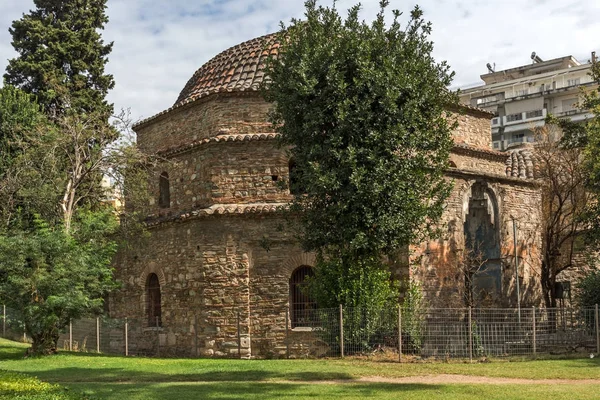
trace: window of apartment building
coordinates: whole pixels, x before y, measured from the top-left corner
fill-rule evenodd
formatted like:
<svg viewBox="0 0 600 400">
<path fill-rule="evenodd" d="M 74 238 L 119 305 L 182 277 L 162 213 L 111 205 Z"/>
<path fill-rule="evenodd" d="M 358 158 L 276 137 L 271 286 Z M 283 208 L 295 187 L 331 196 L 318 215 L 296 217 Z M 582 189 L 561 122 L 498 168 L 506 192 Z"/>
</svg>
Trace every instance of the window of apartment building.
<svg viewBox="0 0 600 400">
<path fill-rule="evenodd" d="M 543 116 L 543 110 L 534 110 L 526 112 L 526 118 L 528 119 L 532 118 L 541 117 Z"/>
<path fill-rule="evenodd" d="M 514 134 L 511 141 L 513 143 L 521 143 L 525 141 L 525 134 L 523 133 L 519 133 L 521 134 Z"/>
<path fill-rule="evenodd" d="M 573 79 L 568 79 L 567 82 L 567 86 L 573 86 L 580 85 L 580 78 L 575 78 Z"/>
<path fill-rule="evenodd" d="M 516 114 L 511 114 L 506 116 L 507 122 L 510 122 L 519 121 L 523 119 L 522 113 L 514 113 Z"/>
<path fill-rule="evenodd" d="M 515 96 L 524 96 L 528 94 L 528 89 L 520 89 L 515 91 Z"/>
<path fill-rule="evenodd" d="M 577 98 L 572 98 L 570 99 L 562 100 L 561 104 L 562 110 L 562 112 L 566 112 L 576 110 L 577 108 L 577 102 L 578 102 Z"/>
</svg>

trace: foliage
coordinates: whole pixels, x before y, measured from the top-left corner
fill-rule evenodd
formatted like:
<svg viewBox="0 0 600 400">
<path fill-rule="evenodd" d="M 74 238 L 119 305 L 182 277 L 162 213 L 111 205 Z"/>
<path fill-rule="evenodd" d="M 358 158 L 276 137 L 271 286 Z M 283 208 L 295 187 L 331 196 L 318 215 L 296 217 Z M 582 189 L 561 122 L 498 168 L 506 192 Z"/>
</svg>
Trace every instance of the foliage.
<svg viewBox="0 0 600 400">
<path fill-rule="evenodd" d="M 579 291 L 577 298 L 580 307 L 585 308 L 593 308 L 596 304 L 600 304 L 600 271 L 595 270 L 592 271 L 580 281 L 578 285 Z"/>
<path fill-rule="evenodd" d="M 319 306 L 328 309 L 336 309 L 340 304 L 344 305 L 344 315 L 345 347 L 354 351 L 369 351 L 374 335 L 383 330 L 385 324 L 395 326 L 395 318 L 386 318 L 386 312 L 390 310 L 397 310 L 399 288 L 386 265 L 377 257 L 367 259 L 363 258 L 349 262 L 345 262 L 339 258 L 333 257 L 326 260 L 318 259 L 314 270 L 316 275 L 309 279 L 308 289 L 311 296 Z M 326 340 L 330 340 L 339 334 L 339 323 L 331 326 L 328 332 L 322 337 Z M 330 346 L 338 345 L 330 342 Z M 351 353 L 346 349 L 346 354 Z"/>
<path fill-rule="evenodd" d="M 3 155 L 8 153 L 12 156 L 15 150 L 14 142 L 20 140 L 23 133 L 29 131 L 43 122 L 44 118 L 39 106 L 35 101 L 34 96 L 28 94 L 10 85 L 0 88 L 0 151 Z M 0 173 L 3 172 L 5 167 L 1 166 Z M 4 161 L 12 157 L 3 157 Z"/>
<path fill-rule="evenodd" d="M 383 255 L 393 256 L 396 251 L 422 238 L 441 214 L 451 185 L 442 178 L 452 143 L 451 132 L 453 126 L 445 117 L 446 106 L 457 103 L 456 95 L 445 89 L 453 75 L 445 62 L 437 64 L 431 54 L 433 46 L 428 39 L 432 26 L 423 20 L 421 9 L 415 7 L 405 28 L 397 21 L 401 13 L 394 11 L 394 21 L 387 28 L 384 18 L 387 1 L 380 2 L 380 11 L 372 25 L 359 21 L 360 6 L 353 6 L 344 22 L 335 8 L 317 7 L 314 0 L 305 1 L 306 21 L 294 20 L 279 33 L 280 52 L 267 63 L 268 80 L 265 87 L 265 98 L 273 103 L 272 120 L 296 167 L 290 182 L 290 192 L 295 195 L 290 209 L 301 221 L 299 238 L 305 250 L 319 253 L 314 294 L 320 306 L 326 307 L 340 304 L 374 309 L 384 303 L 392 292 L 388 274 L 380 259 Z"/>
<path fill-rule="evenodd" d="M 556 124 L 565 132 L 561 141 L 564 148 L 569 149 L 578 149 L 585 188 L 589 196 L 589 200 L 582 216 L 582 220 L 586 227 L 585 234 L 588 243 L 597 246 L 600 240 L 600 115 L 600 86 L 587 91 L 582 88 L 579 108 L 588 110 L 594 116 L 578 124 L 567 119 L 561 119 L 554 117 L 549 118 L 549 122 Z M 600 64 L 596 60 L 591 67 L 591 76 L 596 83 L 600 85 Z"/>
<path fill-rule="evenodd" d="M 398 288 L 391 278 L 391 274 L 385 265 L 376 257 L 368 259 L 362 258 L 351 263 L 345 260 L 341 260 L 342 256 L 324 260 L 319 258 L 316 264 L 314 278 L 310 278 L 309 289 L 311 296 L 320 306 L 327 308 L 335 308 L 341 304 L 347 307 L 358 308 L 367 307 L 376 312 L 398 302 Z"/>
<path fill-rule="evenodd" d="M 425 318 L 427 306 L 422 292 L 422 288 L 419 282 L 414 280 L 405 281 L 404 299 L 401 306 L 402 318 L 403 342 L 412 350 L 421 350 L 425 326 Z"/>
<path fill-rule="evenodd" d="M 0 298 L 13 308 L 19 310 L 26 331 L 33 339 L 32 352 L 37 353 L 54 353 L 60 331 L 70 320 L 102 311 L 103 298 L 114 286 L 110 262 L 116 251 L 116 244 L 108 235 L 117 231 L 118 225 L 113 210 L 107 207 L 103 212 L 80 211 L 69 235 L 61 226 L 52 227 L 40 220 L 35 221 L 36 228 L 32 230 L 12 230 L 9 235 L 0 235 Z"/>
<path fill-rule="evenodd" d="M 119 225 L 118 211 L 122 213 L 122 221 L 135 221 L 135 216 L 108 205 L 107 196 L 117 193 L 125 175 L 136 186 L 136 181 L 145 181 L 145 157 L 126 140 L 115 140 L 117 129 L 96 123 L 98 116 L 71 114 L 22 132 L 20 139 L 10 144 L 18 150 L 14 155 L 0 154 L 8 166 L 0 183 L 0 215 L 3 219 L 0 229 L 0 245 L 2 252 L 0 266 L 0 300 L 8 306 L 21 312 L 25 329 L 34 342 L 32 352 L 45 354 L 55 352 L 58 334 L 68 323 L 69 319 L 101 312 L 103 299 L 109 290 L 113 288 L 111 263 L 119 237 L 141 226 L 133 223 Z M 104 187 L 100 179 L 104 176 L 113 176 L 118 179 L 114 186 Z"/>
<path fill-rule="evenodd" d="M 14 22 L 9 30 L 13 38 L 12 44 L 19 56 L 9 61 L 5 76 L 6 82 L 36 96 L 46 113 L 54 118 L 63 115 L 68 110 L 78 113 L 96 113 L 102 115 L 102 120 L 107 121 L 114 108 L 105 99 L 108 92 L 114 85 L 113 76 L 104 72 L 108 54 L 112 49 L 112 43 L 104 44 L 100 32 L 108 21 L 105 11 L 107 0 L 34 0 L 36 8 Z"/>
<path fill-rule="evenodd" d="M 547 307 L 556 307 L 556 300 L 554 290 L 556 279 L 561 272 L 574 267 L 574 259 L 577 245 L 581 242 L 580 237 L 587 225 L 586 219 L 592 199 L 592 193 L 586 189 L 587 174 L 583 162 L 583 151 L 581 147 L 565 145 L 566 141 L 561 141 L 562 132 L 553 125 L 535 129 L 536 145 L 532 152 L 536 163 L 536 176 L 541 183 L 542 193 L 542 223 L 543 251 L 541 277 L 543 296 Z"/>
<path fill-rule="evenodd" d="M 80 398 L 66 392 L 60 386 L 40 381 L 37 378 L 18 373 L 5 371 L 0 371 L 0 400 L 4 399 L 19 400 L 66 400 Z"/>
<path fill-rule="evenodd" d="M 295 20 L 280 33 L 281 49 L 278 59 L 271 60 L 267 69 L 271 80 L 265 92 L 267 99 L 274 102 L 273 119 L 298 168 L 297 185 L 307 192 L 295 195 L 293 209 L 299 211 L 303 222 L 302 243 L 307 250 L 322 250 L 333 246 L 354 254 L 390 253 L 414 240 L 426 222 L 435 221 L 440 215 L 450 187 L 442 177 L 452 143 L 450 134 L 452 126 L 444 116 L 445 107 L 456 101 L 456 96 L 446 89 L 453 76 L 445 62 L 436 64 L 431 54 L 433 44 L 427 40 L 432 27 L 422 19 L 422 12 L 418 7 L 413 10 L 408 25 L 402 30 L 396 13 L 391 27 L 387 28 L 383 17 L 387 1 L 381 2 L 381 10 L 372 26 L 358 21 L 359 6 L 352 7 L 347 19 L 343 22 L 335 9 L 316 7 L 315 1 L 306 1 L 306 21 Z"/>
</svg>

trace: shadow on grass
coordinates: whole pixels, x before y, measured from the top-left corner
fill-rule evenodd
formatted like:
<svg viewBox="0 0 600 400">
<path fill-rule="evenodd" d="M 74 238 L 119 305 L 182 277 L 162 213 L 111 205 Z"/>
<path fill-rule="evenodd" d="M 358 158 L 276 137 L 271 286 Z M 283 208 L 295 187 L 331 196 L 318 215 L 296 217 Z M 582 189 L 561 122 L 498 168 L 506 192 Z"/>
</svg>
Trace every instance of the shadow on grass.
<svg viewBox="0 0 600 400">
<path fill-rule="evenodd" d="M 91 368 L 71 367 L 35 371 L 35 375 L 42 380 L 64 384 L 80 382 L 101 382 L 105 383 L 114 382 L 118 383 L 141 382 L 160 382 L 164 383 L 173 382 L 257 382 L 273 380 L 307 381 L 340 380 L 352 380 L 353 376 L 347 373 L 333 372 L 280 372 L 256 370 L 251 369 L 235 371 L 230 370 L 198 372 L 193 372 L 182 374 L 177 374 L 136 371 L 118 368 Z"/>
<path fill-rule="evenodd" d="M 263 400 L 293 398 L 334 398 L 353 399 L 376 398 L 404 398 L 407 392 L 422 391 L 434 393 L 442 388 L 438 385 L 408 384 L 390 384 L 382 383 L 360 384 L 356 383 L 332 385 L 324 384 L 259 383 L 236 382 L 222 383 L 213 382 L 196 384 L 151 384 L 99 384 L 89 385 L 81 383 L 68 385 L 75 391 L 80 391 L 84 396 L 94 399 L 175 399 L 181 400 L 194 399 L 259 399 Z"/>
<path fill-rule="evenodd" d="M 9 360 L 16 360 L 24 358 L 27 347 L 17 347 L 13 345 L 6 345 L 0 344 L 0 361 Z"/>
</svg>

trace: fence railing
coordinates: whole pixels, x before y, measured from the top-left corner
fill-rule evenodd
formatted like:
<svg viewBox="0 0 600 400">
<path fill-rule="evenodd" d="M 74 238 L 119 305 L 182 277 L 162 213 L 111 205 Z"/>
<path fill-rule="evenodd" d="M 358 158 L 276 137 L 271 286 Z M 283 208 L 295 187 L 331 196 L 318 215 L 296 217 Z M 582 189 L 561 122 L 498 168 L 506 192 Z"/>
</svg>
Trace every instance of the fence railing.
<svg viewBox="0 0 600 400">
<path fill-rule="evenodd" d="M 246 357 L 252 355 L 260 357 L 331 357 L 384 355 L 400 360 L 433 358 L 437 359 L 458 358 L 473 360 L 484 357 L 538 356 L 577 353 L 587 356 L 591 353 L 600 354 L 600 339 L 598 307 L 580 309 L 572 308 L 536 308 L 508 309 L 474 308 L 409 310 L 397 307 L 378 310 L 340 307 L 335 309 L 321 309 L 295 310 L 293 316 L 287 311 L 270 319 L 282 323 L 264 324 L 259 317 L 252 318 L 246 308 L 243 318 L 240 312 L 233 312 L 233 318 L 222 320 L 219 326 L 207 326 L 205 321 L 189 310 L 184 310 L 191 316 L 185 325 L 174 326 L 169 319 L 151 324 L 148 318 L 117 318 L 99 317 L 72 321 L 58 339 L 58 347 L 64 350 L 113 354 L 165 357 L 175 356 L 184 357 L 214 356 L 223 357 Z M 2 337 L 17 340 L 28 340 L 19 313 L 2 305 Z M 273 316 L 272 310 L 261 310 L 268 314 Z"/>
</svg>

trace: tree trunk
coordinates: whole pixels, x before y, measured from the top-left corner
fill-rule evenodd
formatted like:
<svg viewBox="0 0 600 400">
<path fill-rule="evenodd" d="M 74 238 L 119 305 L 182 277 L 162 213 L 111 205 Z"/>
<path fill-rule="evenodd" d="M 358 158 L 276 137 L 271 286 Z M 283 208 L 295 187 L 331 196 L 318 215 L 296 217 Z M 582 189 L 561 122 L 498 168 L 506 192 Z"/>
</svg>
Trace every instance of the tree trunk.
<svg viewBox="0 0 600 400">
<path fill-rule="evenodd" d="M 58 329 L 53 328 L 46 331 L 31 335 L 33 341 L 32 346 L 28 349 L 26 354 L 27 356 L 32 355 L 40 356 L 41 355 L 49 355 L 57 353 L 57 345 L 59 337 Z"/>
</svg>

